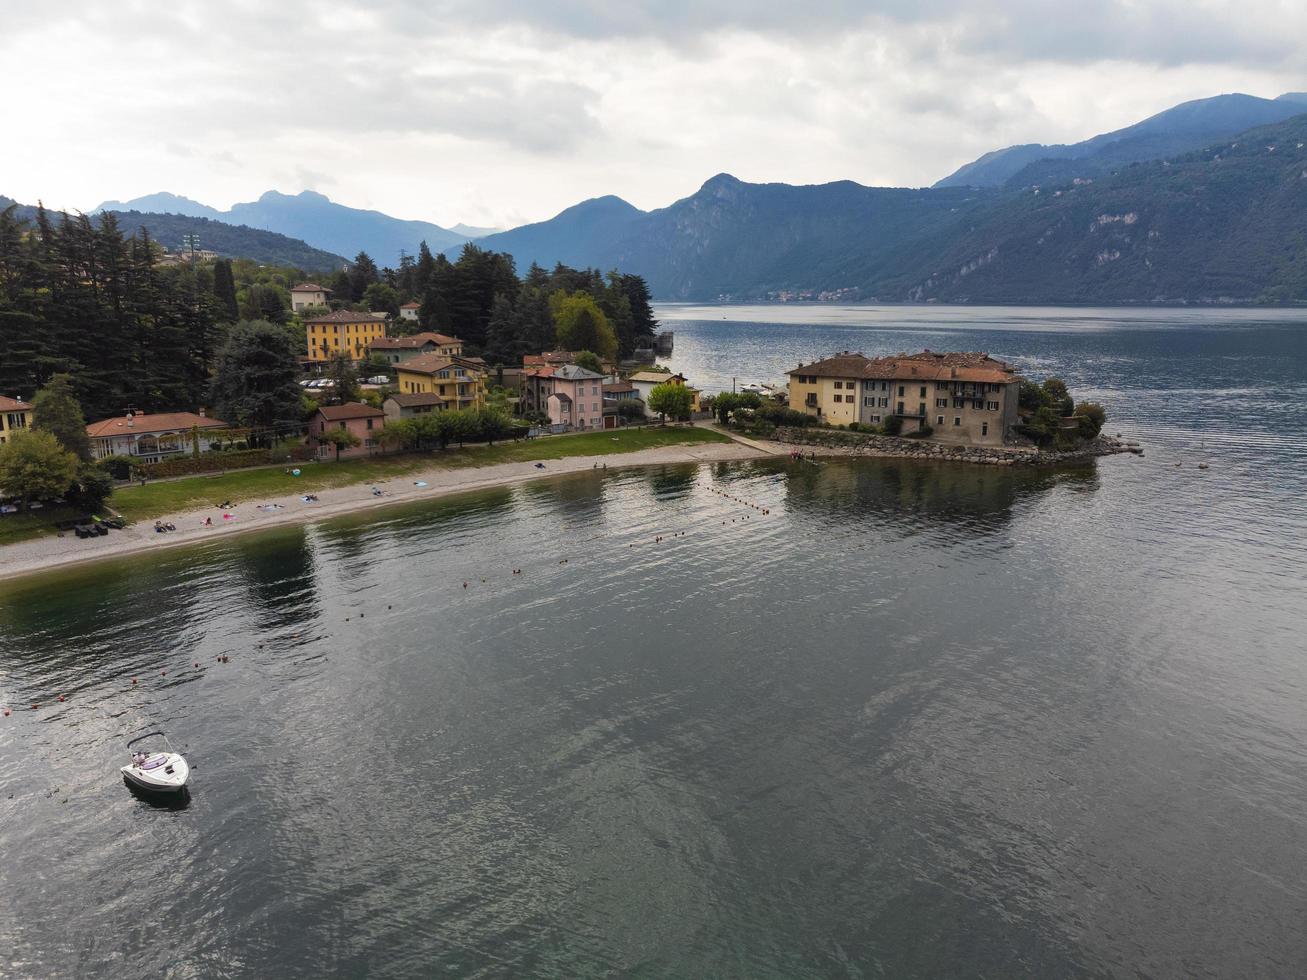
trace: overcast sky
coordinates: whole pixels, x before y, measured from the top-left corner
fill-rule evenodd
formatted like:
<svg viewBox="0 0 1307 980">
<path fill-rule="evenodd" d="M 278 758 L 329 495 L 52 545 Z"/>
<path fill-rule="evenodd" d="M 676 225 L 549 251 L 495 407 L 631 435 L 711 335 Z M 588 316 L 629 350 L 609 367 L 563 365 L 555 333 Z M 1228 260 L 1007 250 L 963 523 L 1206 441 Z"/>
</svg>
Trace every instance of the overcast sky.
<svg viewBox="0 0 1307 980">
<path fill-rule="evenodd" d="M 925 186 L 989 149 L 1020 142 L 1066 142 L 1117 128 L 1181 101 L 1235 90 L 1268 97 L 1307 86 L 1307 4 L 1299 0 L 904 0 L 782 4 L 759 0 L 479 0 L 376 0 L 371 3 L 287 0 L 98 0 L 0 1 L 0 61 L 6 68 L 0 195 L 72 209 L 167 189 L 222 208 L 269 190 L 318 190 L 340 202 L 409 218 L 501 226 L 543 219 L 582 199 L 612 192 L 643 208 L 663 207 L 723 170 L 746 180 L 812 183 L 848 178 L 869 185 Z"/>
</svg>

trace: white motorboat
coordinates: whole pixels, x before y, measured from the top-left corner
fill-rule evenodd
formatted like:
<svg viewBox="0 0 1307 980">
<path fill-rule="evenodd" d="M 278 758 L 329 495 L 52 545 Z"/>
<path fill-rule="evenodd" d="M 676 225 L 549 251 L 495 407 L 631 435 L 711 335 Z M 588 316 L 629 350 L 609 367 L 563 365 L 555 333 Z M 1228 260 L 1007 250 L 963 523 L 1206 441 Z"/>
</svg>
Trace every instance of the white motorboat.
<svg viewBox="0 0 1307 980">
<path fill-rule="evenodd" d="M 128 742 L 128 749 L 151 738 L 161 738 L 165 749 L 148 751 L 141 748 L 133 752 L 131 765 L 121 767 L 121 773 L 128 783 L 140 789 L 157 793 L 178 793 L 184 790 L 189 777 L 189 767 L 184 757 L 175 751 L 163 731 L 154 731 L 136 738 Z"/>
</svg>

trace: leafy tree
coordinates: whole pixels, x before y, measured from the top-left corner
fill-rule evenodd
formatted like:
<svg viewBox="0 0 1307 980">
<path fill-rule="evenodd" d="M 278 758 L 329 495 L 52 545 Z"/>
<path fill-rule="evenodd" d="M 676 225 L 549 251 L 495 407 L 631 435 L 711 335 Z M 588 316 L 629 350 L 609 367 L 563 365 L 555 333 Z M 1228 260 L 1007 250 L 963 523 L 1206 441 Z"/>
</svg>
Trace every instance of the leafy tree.
<svg viewBox="0 0 1307 980">
<path fill-rule="evenodd" d="M 606 317 L 593 298 L 587 293 L 578 291 L 569 295 L 557 293 L 550 298 L 555 324 L 556 338 L 559 349 L 593 351 L 606 360 L 614 360 L 617 354 L 617 339 Z"/>
<path fill-rule="evenodd" d="M 1096 438 L 1100 434 L 1106 419 L 1106 411 L 1101 404 L 1094 402 L 1081 402 L 1076 408 L 1075 414 L 1080 418 L 1078 430 L 1080 437 L 1089 440 Z"/>
<path fill-rule="evenodd" d="M 84 462 L 78 467 L 73 481 L 67 493 L 67 500 L 76 508 L 85 512 L 93 513 L 101 509 L 114 490 L 114 481 L 112 476 L 102 465 Z"/>
<path fill-rule="evenodd" d="M 579 350 L 574 359 L 574 362 L 576 366 L 601 374 L 605 374 L 605 369 L 598 355 L 589 350 Z"/>
<path fill-rule="evenodd" d="M 335 460 L 339 462 L 342 449 L 356 447 L 361 444 L 360 438 L 347 428 L 330 428 L 317 435 L 318 442 L 333 445 L 335 449 Z"/>
<path fill-rule="evenodd" d="M 648 406 L 650 410 L 659 414 L 665 418 L 669 417 L 678 420 L 684 420 L 690 417 L 692 401 L 690 390 L 682 384 L 661 383 L 651 389 L 648 399 Z"/>
<path fill-rule="evenodd" d="M 245 293 L 245 298 L 241 306 L 241 313 L 246 320 L 263 320 L 274 323 L 283 324 L 289 321 L 289 295 L 287 291 L 273 284 L 256 283 L 249 286 Z"/>
<path fill-rule="evenodd" d="M 369 310 L 375 312 L 384 312 L 394 318 L 398 318 L 400 313 L 400 302 L 399 295 L 396 289 L 387 283 L 378 282 L 368 285 L 364 293 L 363 301 Z"/>
<path fill-rule="evenodd" d="M 475 419 L 479 430 L 479 438 L 492 446 L 497 439 L 506 438 L 513 430 L 511 420 L 507 414 L 499 410 L 488 408 L 476 411 Z"/>
<path fill-rule="evenodd" d="M 359 400 L 358 375 L 350 358 L 342 352 L 338 352 L 326 362 L 323 373 L 323 377 L 332 381 L 332 386 L 326 390 L 325 398 L 327 404 L 338 405 Z"/>
<path fill-rule="evenodd" d="M 52 499 L 66 493 L 77 473 L 78 463 L 77 457 L 62 446 L 52 433 L 41 431 L 29 430 L 16 432 L 0 448 L 0 489 L 5 495 L 19 499 L 24 507 L 29 507 L 32 501 Z"/>
<path fill-rule="evenodd" d="M 418 423 L 423 416 L 412 418 L 404 418 L 388 421 L 379 434 L 379 439 L 385 446 L 409 450 L 417 448 L 423 434 Z"/>
<path fill-rule="evenodd" d="M 66 374 L 56 374 L 33 398 L 33 428 L 52 433 L 64 447 L 83 461 L 89 461 L 91 457 L 85 419 L 78 401 L 73 392 L 70 377 Z"/>
<path fill-rule="evenodd" d="M 235 326 L 218 355 L 212 386 L 212 398 L 218 417 L 233 425 L 267 430 L 278 426 L 297 425 L 301 416 L 301 390 L 296 382 L 299 373 L 296 353 L 285 330 L 267 321 L 242 321 Z"/>
<path fill-rule="evenodd" d="M 897 436 L 901 434 L 903 426 L 903 420 L 902 416 L 895 414 L 891 414 L 884 417 L 882 424 L 882 429 L 885 435 L 892 436 Z"/>
<path fill-rule="evenodd" d="M 450 441 L 456 441 L 462 446 L 465 442 L 475 440 L 480 434 L 480 426 L 472 411 L 468 410 L 453 410 L 438 414 L 442 421 L 442 430 L 441 434 L 444 440 L 442 447 Z"/>
</svg>

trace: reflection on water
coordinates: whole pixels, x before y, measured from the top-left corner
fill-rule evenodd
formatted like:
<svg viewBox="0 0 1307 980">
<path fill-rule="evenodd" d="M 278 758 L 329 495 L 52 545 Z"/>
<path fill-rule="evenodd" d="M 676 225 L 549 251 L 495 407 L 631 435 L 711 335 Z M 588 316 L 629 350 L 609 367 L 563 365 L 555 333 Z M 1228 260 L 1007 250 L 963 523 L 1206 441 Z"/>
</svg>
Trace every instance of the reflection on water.
<svg viewBox="0 0 1307 980">
<path fill-rule="evenodd" d="M 592 472 L 0 585 L 0 702 L 24 708 L 0 720 L 0 970 L 13 975 L 556 975 L 889 976 L 1115 974 L 1289 976 L 1303 962 L 1301 801 L 1307 793 L 1307 667 L 1301 655 L 1307 522 L 1292 433 L 1256 475 L 1172 466 L 1180 450 L 1162 440 L 1146 455 L 1053 472 L 898 461 L 759 462 Z M 125 738 L 161 726 L 194 766 L 190 806 L 159 810 L 137 801 L 117 776 Z"/>
</svg>

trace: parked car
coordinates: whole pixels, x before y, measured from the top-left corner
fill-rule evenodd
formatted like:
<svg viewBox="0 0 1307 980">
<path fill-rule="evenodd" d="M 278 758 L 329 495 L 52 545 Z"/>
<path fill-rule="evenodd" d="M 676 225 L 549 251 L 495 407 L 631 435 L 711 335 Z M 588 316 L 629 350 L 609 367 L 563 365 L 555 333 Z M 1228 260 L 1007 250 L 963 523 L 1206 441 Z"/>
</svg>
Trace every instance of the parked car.
<svg viewBox="0 0 1307 980">
<path fill-rule="evenodd" d="M 376 375 L 366 379 L 366 383 L 374 385 L 385 385 L 390 383 L 390 377 L 387 375 Z"/>
</svg>

